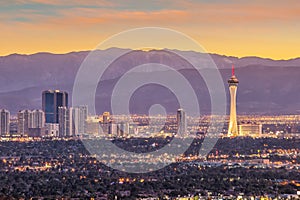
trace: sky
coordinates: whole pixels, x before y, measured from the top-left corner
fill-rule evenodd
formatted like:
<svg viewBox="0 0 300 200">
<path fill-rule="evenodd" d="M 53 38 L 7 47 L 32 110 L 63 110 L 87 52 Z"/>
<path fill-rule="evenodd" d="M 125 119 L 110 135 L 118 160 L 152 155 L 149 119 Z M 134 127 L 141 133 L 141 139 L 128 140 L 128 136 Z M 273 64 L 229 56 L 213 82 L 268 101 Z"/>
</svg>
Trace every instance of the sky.
<svg viewBox="0 0 300 200">
<path fill-rule="evenodd" d="M 0 55 L 6 55 L 14 53 L 31 54 L 38 52 L 66 53 L 68 52 L 94 49 L 97 45 L 114 34 L 130 29 L 144 27 L 160 27 L 172 29 L 184 33 L 192 38 L 205 48 L 207 52 L 231 56 L 256 56 L 275 59 L 287 59 L 300 57 L 300 0 L 294 0 L 174 0 L 44 0 L 14 0 L 6 1 L 2 0 L 0 4 L 0 45 Z"/>
</svg>

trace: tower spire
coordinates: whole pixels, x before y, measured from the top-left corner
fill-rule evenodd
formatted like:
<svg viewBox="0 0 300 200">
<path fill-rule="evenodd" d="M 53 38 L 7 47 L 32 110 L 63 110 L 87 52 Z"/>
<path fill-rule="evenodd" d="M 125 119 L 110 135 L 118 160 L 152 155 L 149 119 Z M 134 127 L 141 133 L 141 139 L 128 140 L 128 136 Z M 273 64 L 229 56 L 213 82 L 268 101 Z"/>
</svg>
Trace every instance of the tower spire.
<svg viewBox="0 0 300 200">
<path fill-rule="evenodd" d="M 234 64 L 232 64 L 232 76 L 236 75 L 235 74 L 234 68 Z"/>
<path fill-rule="evenodd" d="M 228 130 L 228 135 L 232 137 L 235 137 L 239 135 L 238 130 L 237 124 L 236 109 L 236 96 L 237 86 L 239 82 L 237 78 L 235 76 L 234 70 L 234 66 L 232 63 L 232 75 L 230 79 L 228 81 L 229 85 L 230 97 L 230 116 Z"/>
</svg>

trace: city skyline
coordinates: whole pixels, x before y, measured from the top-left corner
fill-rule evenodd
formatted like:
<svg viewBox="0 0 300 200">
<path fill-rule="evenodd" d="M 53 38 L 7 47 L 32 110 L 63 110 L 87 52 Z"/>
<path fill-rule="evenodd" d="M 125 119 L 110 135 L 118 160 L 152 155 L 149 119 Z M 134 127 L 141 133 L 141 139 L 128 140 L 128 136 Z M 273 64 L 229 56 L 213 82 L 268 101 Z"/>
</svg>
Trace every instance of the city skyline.
<svg viewBox="0 0 300 200">
<path fill-rule="evenodd" d="M 133 114 L 128 122 L 127 115 L 111 115 L 108 111 L 96 116 L 88 115 L 88 106 L 81 106 L 71 107 L 59 106 L 58 111 L 59 123 L 46 123 L 45 118 L 45 113 L 41 110 L 19 110 L 16 121 L 10 124 L 10 111 L 3 109 L 1 111 L 1 136 L 14 138 L 19 136 L 24 137 L 57 137 L 61 138 L 76 137 L 81 135 L 102 136 L 110 138 L 145 137 L 162 137 L 165 133 L 165 137 L 171 134 L 178 134 L 182 137 L 189 137 L 204 130 L 204 135 L 209 121 L 209 116 L 201 116 L 195 117 L 187 116 L 183 109 L 177 109 L 177 115 L 168 115 L 169 120 L 164 122 L 164 117 L 160 115 L 155 115 L 149 116 Z M 300 119 L 300 115 L 264 116 L 241 115 L 237 120 L 236 107 L 236 89 L 238 81 L 235 75 L 233 65 L 232 67 L 232 75 L 228 82 L 231 96 L 230 116 L 225 120 L 220 116 L 220 120 L 224 121 L 225 126 L 228 122 L 228 128 L 222 131 L 223 137 L 244 137 L 263 138 L 267 137 L 275 138 L 294 137 L 298 138 L 299 129 L 297 119 Z M 138 135 L 138 132 L 146 133 L 148 117 L 155 117 L 156 120 L 161 120 L 168 125 L 161 130 L 162 135 L 155 133 Z M 17 129 L 10 130 L 11 125 L 17 124 Z M 66 93 L 65 91 L 51 90 L 46 90 L 60 93 Z M 200 124 L 197 123 L 200 118 Z M 45 90 L 42 94 L 44 97 Z M 174 129 L 174 124 L 177 127 Z M 136 128 L 139 126 L 143 128 Z"/>
</svg>

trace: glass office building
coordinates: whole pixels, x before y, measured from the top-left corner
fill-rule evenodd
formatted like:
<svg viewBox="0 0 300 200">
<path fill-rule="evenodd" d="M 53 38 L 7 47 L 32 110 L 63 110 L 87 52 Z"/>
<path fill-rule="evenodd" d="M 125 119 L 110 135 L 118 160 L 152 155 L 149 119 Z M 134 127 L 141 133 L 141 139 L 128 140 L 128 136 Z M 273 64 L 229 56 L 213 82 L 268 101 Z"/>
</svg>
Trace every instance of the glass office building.
<svg viewBox="0 0 300 200">
<path fill-rule="evenodd" d="M 47 90 L 42 93 L 42 108 L 45 113 L 45 122 L 48 123 L 59 123 L 59 115 L 58 108 L 61 107 L 68 107 L 68 93 L 64 91 L 56 90 Z"/>
</svg>

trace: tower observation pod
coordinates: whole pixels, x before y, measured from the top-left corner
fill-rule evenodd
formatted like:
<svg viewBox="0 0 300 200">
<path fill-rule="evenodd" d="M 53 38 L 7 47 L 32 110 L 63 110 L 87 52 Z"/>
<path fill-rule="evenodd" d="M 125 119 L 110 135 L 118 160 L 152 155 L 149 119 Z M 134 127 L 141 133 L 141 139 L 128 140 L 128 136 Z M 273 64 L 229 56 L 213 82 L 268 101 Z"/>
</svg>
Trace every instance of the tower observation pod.
<svg viewBox="0 0 300 200">
<path fill-rule="evenodd" d="M 239 136 L 238 135 L 237 117 L 236 115 L 236 98 L 237 86 L 239 82 L 235 75 L 234 70 L 234 65 L 232 65 L 232 75 L 230 79 L 228 80 L 230 95 L 230 116 L 228 130 L 228 136 L 233 137 Z"/>
</svg>

